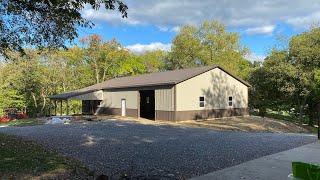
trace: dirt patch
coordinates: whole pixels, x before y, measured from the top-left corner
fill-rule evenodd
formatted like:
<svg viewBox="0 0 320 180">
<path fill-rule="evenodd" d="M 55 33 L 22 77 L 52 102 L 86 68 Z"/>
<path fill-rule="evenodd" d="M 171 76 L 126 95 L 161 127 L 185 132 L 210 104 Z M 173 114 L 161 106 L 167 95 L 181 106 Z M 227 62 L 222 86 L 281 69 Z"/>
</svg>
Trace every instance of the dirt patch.
<svg viewBox="0 0 320 180">
<path fill-rule="evenodd" d="M 107 115 L 109 116 L 80 116 L 72 118 L 72 122 L 82 122 L 101 121 L 116 120 L 135 121 L 142 124 L 165 125 L 170 125 L 187 127 L 200 128 L 207 128 L 212 129 L 218 131 L 226 131 L 249 132 L 259 132 L 282 133 L 313 133 L 315 128 L 311 127 L 304 126 L 298 123 L 275 119 L 269 118 L 264 118 L 257 116 L 235 117 L 225 118 L 209 119 L 199 120 L 177 121 L 179 122 L 163 121 L 159 120 L 155 121 L 141 118 L 137 119 L 138 118 L 117 116 Z"/>
<path fill-rule="evenodd" d="M 157 121 L 141 118 L 128 117 L 111 115 L 81 115 L 77 116 L 73 116 L 71 119 L 71 123 L 81 123 L 96 122 L 114 120 L 118 120 L 131 121 L 135 121 L 144 124 L 166 124 L 169 122 L 165 121 Z"/>
<path fill-rule="evenodd" d="M 196 120 L 185 121 L 177 122 L 175 124 L 184 126 L 193 127 L 204 127 L 216 130 L 225 131 L 231 131 L 252 132 L 260 132 L 283 133 L 310 133 L 310 129 L 305 128 L 301 125 L 297 123 L 290 122 L 282 120 L 278 120 L 269 118 L 263 118 L 256 116 L 248 116 L 246 117 L 236 117 L 216 119 Z"/>
</svg>

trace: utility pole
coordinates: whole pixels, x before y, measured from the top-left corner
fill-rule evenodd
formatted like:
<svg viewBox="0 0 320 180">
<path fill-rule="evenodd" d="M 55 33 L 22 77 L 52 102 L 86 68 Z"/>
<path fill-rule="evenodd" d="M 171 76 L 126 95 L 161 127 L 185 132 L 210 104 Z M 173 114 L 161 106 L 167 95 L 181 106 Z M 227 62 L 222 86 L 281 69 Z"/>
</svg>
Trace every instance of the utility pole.
<svg viewBox="0 0 320 180">
<path fill-rule="evenodd" d="M 318 107 L 318 140 L 320 140 L 320 110 Z"/>
<path fill-rule="evenodd" d="M 318 119 L 318 140 L 320 140 L 320 103 L 319 101 L 317 105 Z"/>
</svg>

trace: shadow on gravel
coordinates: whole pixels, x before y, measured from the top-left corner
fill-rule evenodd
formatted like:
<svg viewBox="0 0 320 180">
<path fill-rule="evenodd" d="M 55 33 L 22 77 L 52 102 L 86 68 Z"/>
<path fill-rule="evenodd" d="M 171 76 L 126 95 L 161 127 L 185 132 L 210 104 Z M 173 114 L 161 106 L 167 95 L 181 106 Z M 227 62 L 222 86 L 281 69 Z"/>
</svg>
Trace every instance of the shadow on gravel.
<svg viewBox="0 0 320 180">
<path fill-rule="evenodd" d="M 49 125 L 37 126 L 18 128 L 11 127 L 7 128 L 0 128 L 0 133 L 5 133 L 14 134 L 34 140 L 64 155 L 77 158 L 98 174 L 102 174 L 118 176 L 125 174 L 131 177 L 141 176 L 170 178 L 173 179 L 184 179 L 205 174 L 214 171 L 239 164 L 253 159 L 286 150 L 316 141 L 316 137 L 302 134 L 247 133 L 225 132 L 217 132 L 202 128 L 190 128 L 175 126 L 164 125 L 144 124 L 135 122 L 119 121 L 110 121 L 87 123 L 89 124 Z"/>
</svg>

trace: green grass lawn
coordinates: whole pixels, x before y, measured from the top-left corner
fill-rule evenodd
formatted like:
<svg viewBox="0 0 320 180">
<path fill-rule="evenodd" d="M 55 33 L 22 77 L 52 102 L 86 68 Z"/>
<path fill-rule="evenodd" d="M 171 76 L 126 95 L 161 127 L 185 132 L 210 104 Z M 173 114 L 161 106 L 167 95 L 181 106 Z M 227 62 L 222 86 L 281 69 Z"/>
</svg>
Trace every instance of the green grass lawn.
<svg viewBox="0 0 320 180">
<path fill-rule="evenodd" d="M 31 141 L 9 135 L 0 134 L 0 179 L 25 179 L 23 178 L 30 179 L 38 178 L 43 179 L 71 179 L 78 178 L 82 179 L 87 177 L 89 172 L 81 163 L 77 161 L 60 155 L 56 153 L 52 152 L 37 144 Z"/>
<path fill-rule="evenodd" d="M 40 125 L 44 124 L 44 123 L 36 119 L 32 118 L 27 118 L 29 119 L 18 119 L 7 122 L 4 122 L 0 123 L 0 126 L 27 126 Z"/>
</svg>

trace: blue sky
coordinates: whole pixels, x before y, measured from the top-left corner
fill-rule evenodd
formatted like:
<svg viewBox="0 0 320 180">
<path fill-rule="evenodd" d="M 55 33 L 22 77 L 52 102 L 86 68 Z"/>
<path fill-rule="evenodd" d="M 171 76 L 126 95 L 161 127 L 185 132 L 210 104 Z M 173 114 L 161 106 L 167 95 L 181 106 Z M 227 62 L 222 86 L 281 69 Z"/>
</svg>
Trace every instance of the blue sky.
<svg viewBox="0 0 320 180">
<path fill-rule="evenodd" d="M 86 36 L 95 33 L 102 35 L 104 39 L 110 39 L 114 37 L 133 52 L 140 53 L 146 50 L 152 50 L 157 49 L 170 50 L 171 42 L 178 32 L 180 27 L 187 23 L 191 24 L 198 25 L 204 20 L 213 20 L 217 19 L 226 25 L 229 32 L 237 32 L 242 36 L 241 40 L 242 44 L 249 47 L 252 53 L 247 59 L 252 60 L 262 60 L 266 55 L 267 51 L 275 42 L 275 34 L 281 34 L 287 37 L 306 31 L 314 23 L 320 23 L 320 1 L 312 0 L 262 0 L 258 1 L 252 0 L 244 0 L 240 1 L 232 0 L 219 1 L 207 0 L 198 1 L 188 0 L 182 0 L 178 1 L 170 0 L 121 0 L 129 6 L 128 14 L 128 18 L 123 19 L 118 11 L 110 11 L 104 10 L 94 11 L 87 5 L 82 12 L 83 17 L 93 21 L 96 25 L 93 29 L 83 29 L 79 30 L 79 37 Z"/>
</svg>

